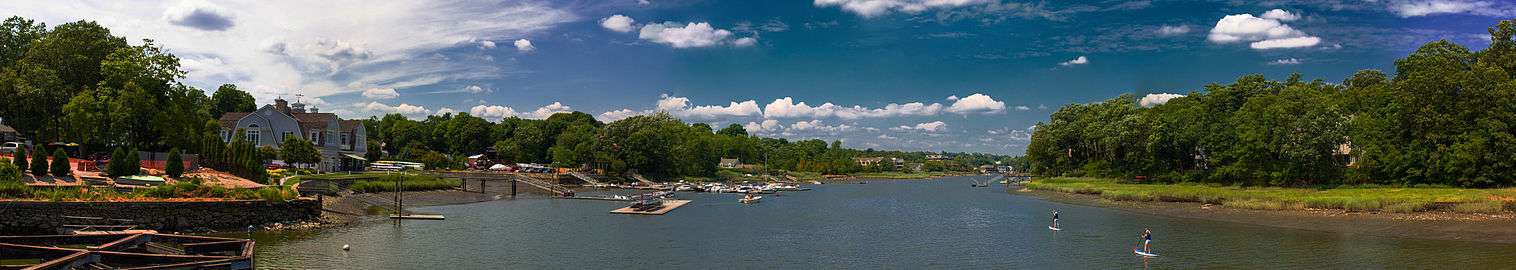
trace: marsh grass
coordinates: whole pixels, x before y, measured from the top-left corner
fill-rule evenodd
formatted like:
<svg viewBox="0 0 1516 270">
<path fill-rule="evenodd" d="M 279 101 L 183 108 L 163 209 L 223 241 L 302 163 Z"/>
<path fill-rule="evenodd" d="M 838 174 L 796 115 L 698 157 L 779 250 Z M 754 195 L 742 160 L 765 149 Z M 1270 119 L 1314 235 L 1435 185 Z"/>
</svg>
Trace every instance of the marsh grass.
<svg viewBox="0 0 1516 270">
<path fill-rule="evenodd" d="M 1444 210 L 1437 205 L 1452 205 L 1449 210 L 1462 213 L 1491 213 L 1516 209 L 1516 200 L 1501 200 L 1501 198 L 1516 198 L 1516 189 L 1470 189 L 1441 186 L 1396 187 L 1375 185 L 1316 188 L 1292 188 L 1228 186 L 1213 184 L 1128 184 L 1109 179 L 1062 177 L 1035 179 L 1025 186 L 1030 189 L 1071 193 L 1099 195 L 1103 199 L 1119 201 L 1137 201 L 1192 202 L 1224 205 L 1228 207 L 1265 210 L 1316 209 L 1335 209 L 1370 212 L 1377 211 L 1404 213 Z"/>
</svg>

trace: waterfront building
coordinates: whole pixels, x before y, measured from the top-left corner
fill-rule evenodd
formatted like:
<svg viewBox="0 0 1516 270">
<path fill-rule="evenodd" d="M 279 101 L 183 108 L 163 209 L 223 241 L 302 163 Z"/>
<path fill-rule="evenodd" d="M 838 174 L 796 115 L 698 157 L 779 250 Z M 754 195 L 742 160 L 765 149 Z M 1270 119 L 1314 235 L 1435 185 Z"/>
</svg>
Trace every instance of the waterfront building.
<svg viewBox="0 0 1516 270">
<path fill-rule="evenodd" d="M 321 113 L 318 108 L 307 109 L 304 104 L 297 102 L 291 105 L 282 99 L 276 99 L 273 104 L 265 105 L 254 112 L 227 112 L 220 117 L 222 139 L 228 142 L 232 141 L 238 130 L 242 130 L 244 139 L 256 143 L 258 147 L 270 146 L 277 149 L 286 137 L 299 136 L 313 143 L 321 153 L 321 161 L 315 168 L 321 171 L 343 171 L 362 170 L 368 162 L 363 157 L 367 152 L 366 129 L 360 120 L 344 120 L 331 113 Z"/>
</svg>

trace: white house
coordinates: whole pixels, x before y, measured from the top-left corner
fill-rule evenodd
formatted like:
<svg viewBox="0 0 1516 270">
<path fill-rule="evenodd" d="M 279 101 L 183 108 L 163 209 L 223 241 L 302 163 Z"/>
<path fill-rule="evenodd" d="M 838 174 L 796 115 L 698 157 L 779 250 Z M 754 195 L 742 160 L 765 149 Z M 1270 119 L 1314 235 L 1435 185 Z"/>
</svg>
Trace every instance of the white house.
<svg viewBox="0 0 1516 270">
<path fill-rule="evenodd" d="M 297 102 L 292 106 L 282 99 L 276 99 L 274 104 L 264 106 L 253 112 L 226 112 L 219 118 L 222 128 L 220 136 L 229 143 L 238 130 L 242 130 L 246 140 L 256 142 L 259 147 L 267 146 L 278 148 L 285 138 L 291 136 L 299 136 L 313 143 L 321 151 L 322 161 L 316 168 L 322 171 L 337 171 L 360 170 L 367 164 L 363 157 L 367 151 L 366 130 L 360 120 L 343 120 L 331 113 L 320 113 L 317 108 L 312 108 L 307 112 L 305 105 Z"/>
</svg>

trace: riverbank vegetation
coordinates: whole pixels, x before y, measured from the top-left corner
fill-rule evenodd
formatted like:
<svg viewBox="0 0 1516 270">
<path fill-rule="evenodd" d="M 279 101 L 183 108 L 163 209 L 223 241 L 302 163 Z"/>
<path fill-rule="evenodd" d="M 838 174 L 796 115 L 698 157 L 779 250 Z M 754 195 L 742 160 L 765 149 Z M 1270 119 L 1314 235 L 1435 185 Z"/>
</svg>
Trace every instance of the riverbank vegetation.
<svg viewBox="0 0 1516 270">
<path fill-rule="evenodd" d="M 1516 189 L 1487 189 L 1455 188 L 1442 186 L 1398 187 L 1371 185 L 1316 188 L 1253 187 L 1238 185 L 1224 185 L 1215 183 L 1146 184 L 1126 183 L 1111 179 L 1064 177 L 1035 179 L 1026 184 L 1027 189 L 1097 195 L 1104 199 L 1119 201 L 1135 201 L 1190 202 L 1223 205 L 1227 207 L 1264 210 L 1335 209 L 1354 211 L 1378 211 L 1402 213 L 1430 211 L 1447 211 L 1465 213 L 1491 213 L 1516 210 Z"/>
<path fill-rule="evenodd" d="M 277 186 L 249 189 L 228 188 L 204 184 L 198 179 L 192 178 L 165 185 L 133 190 L 129 192 L 120 192 L 112 188 L 74 187 L 33 187 L 25 185 L 16 178 L 0 179 L 0 200 L 18 200 L 68 202 L 118 202 L 141 201 L 196 201 L 219 200 L 262 200 L 274 202 L 281 202 L 299 197 L 293 188 Z"/>
<path fill-rule="evenodd" d="M 397 190 L 396 181 L 400 182 L 399 189 L 406 191 L 422 191 L 454 189 L 460 187 L 461 181 L 457 179 L 443 178 L 427 175 L 400 173 L 381 173 L 372 172 L 368 173 L 303 175 L 295 179 L 297 182 L 309 180 L 320 181 L 353 181 L 346 189 L 356 192 L 393 192 Z"/>
<path fill-rule="evenodd" d="M 1032 171 L 1038 174 L 1122 178 L 1145 176 L 1144 180 L 1167 183 L 1200 183 L 1230 185 L 1309 187 L 1346 185 L 1508 187 L 1516 183 L 1516 82 L 1516 21 L 1503 21 L 1490 29 L 1490 47 L 1476 52 L 1446 40 L 1428 43 L 1396 62 L 1394 75 L 1364 69 L 1339 83 L 1304 80 L 1298 73 L 1283 81 L 1271 81 L 1259 75 L 1246 75 L 1229 84 L 1211 84 L 1200 90 L 1166 100 L 1126 95 L 1102 102 L 1064 106 L 1036 128 L 1026 155 Z M 1414 209 L 1429 203 L 1443 203 L 1447 192 L 1466 190 L 1416 188 L 1396 191 L 1406 193 L 1431 192 L 1423 196 L 1381 198 L 1367 194 L 1346 194 L 1339 198 L 1365 198 L 1370 201 L 1332 201 L 1326 204 L 1352 208 L 1382 208 L 1399 203 L 1413 203 L 1396 207 Z M 1107 197 L 1167 196 L 1154 190 L 1117 189 Z M 1456 196 L 1459 207 L 1489 209 L 1493 203 L 1482 205 L 1484 199 Z M 1279 202 L 1304 204 L 1307 208 L 1323 202 L 1299 199 Z M 1365 189 L 1344 189 L 1336 192 L 1357 193 Z M 1189 190 L 1188 186 L 1172 186 L 1176 192 Z M 1235 204 L 1246 204 L 1247 200 L 1229 200 Z M 1305 195 L 1286 191 L 1281 196 Z M 1392 189 L 1367 189 L 1374 192 Z"/>
</svg>

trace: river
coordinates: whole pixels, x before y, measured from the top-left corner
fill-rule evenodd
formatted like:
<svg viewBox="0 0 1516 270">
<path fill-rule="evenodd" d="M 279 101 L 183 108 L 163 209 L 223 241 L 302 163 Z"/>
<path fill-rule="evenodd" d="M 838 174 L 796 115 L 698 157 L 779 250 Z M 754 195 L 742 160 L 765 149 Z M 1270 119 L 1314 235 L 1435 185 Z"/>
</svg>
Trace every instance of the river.
<svg viewBox="0 0 1516 270">
<path fill-rule="evenodd" d="M 925 181 L 870 181 L 866 184 L 815 185 L 811 191 L 766 195 L 761 204 L 738 204 L 736 194 L 682 193 L 677 196 L 695 201 L 662 217 L 608 214 L 621 202 L 524 198 L 471 204 L 418 208 L 412 210 L 445 215 L 446 221 L 372 222 L 317 231 L 257 233 L 256 266 L 268 269 L 640 269 L 662 268 L 691 269 L 1065 268 L 1086 269 L 1157 268 L 1426 268 L 1449 269 L 1516 267 L 1516 245 L 1392 238 L 1277 228 L 1234 223 L 1145 215 L 1113 209 L 1057 203 L 1006 192 L 1002 187 L 970 188 L 971 176 Z M 1153 251 L 1161 257 L 1141 259 L 1131 252 L 1145 226 L 1154 231 Z M 1061 210 L 1063 232 L 1047 230 L 1050 210 Z"/>
</svg>

